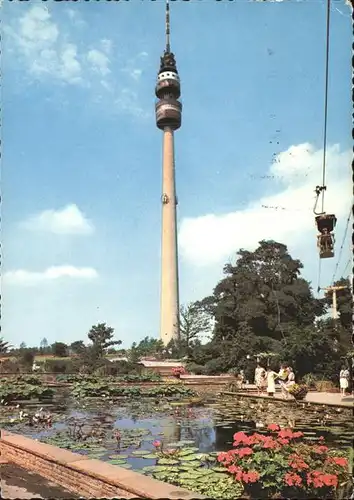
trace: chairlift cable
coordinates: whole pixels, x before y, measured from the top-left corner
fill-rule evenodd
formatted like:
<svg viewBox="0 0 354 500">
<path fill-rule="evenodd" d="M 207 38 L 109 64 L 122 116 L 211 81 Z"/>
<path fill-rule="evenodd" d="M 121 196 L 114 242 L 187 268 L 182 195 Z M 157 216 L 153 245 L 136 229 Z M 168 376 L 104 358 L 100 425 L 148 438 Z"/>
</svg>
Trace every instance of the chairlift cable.
<svg viewBox="0 0 354 500">
<path fill-rule="evenodd" d="M 344 277 L 346 271 L 350 263 L 351 259 L 352 258 L 349 258 L 341 274 L 342 277 Z"/>
<path fill-rule="evenodd" d="M 352 208 L 351 206 L 349 213 L 346 223 L 345 229 L 341 245 L 340 247 L 338 259 L 336 264 L 334 272 L 332 278 L 332 285 L 334 282 L 335 278 L 338 268 L 341 258 L 348 230 L 349 224 L 350 219 L 352 215 Z"/>
<path fill-rule="evenodd" d="M 331 0 L 327 0 L 327 8 L 326 31 L 326 45 L 325 68 L 325 86 L 324 109 L 324 124 L 323 147 L 323 153 L 322 176 L 322 186 L 325 187 L 326 175 L 326 157 L 327 135 L 327 126 L 328 104 L 328 99 L 329 65 L 329 59 L 330 37 L 330 10 L 331 5 L 330 4 Z M 324 195 L 325 189 L 322 189 L 321 211 L 324 213 Z"/>
</svg>

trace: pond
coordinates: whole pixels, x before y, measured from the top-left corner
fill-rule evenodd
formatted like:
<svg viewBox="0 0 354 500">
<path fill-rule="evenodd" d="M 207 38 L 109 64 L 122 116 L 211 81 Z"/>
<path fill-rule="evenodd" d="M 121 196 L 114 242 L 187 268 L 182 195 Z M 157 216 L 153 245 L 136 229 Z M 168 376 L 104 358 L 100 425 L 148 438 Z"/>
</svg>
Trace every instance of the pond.
<svg viewBox="0 0 354 500">
<path fill-rule="evenodd" d="M 198 460 L 205 459 L 215 462 L 216 452 L 232 449 L 233 434 L 238 431 L 266 433 L 267 424 L 274 423 L 302 431 L 305 439 L 318 439 L 323 435 L 327 445 L 343 450 L 351 447 L 353 438 L 353 426 L 350 409 L 309 405 L 305 403 L 297 403 L 286 404 L 280 402 L 229 396 L 207 399 L 200 403 L 195 400 L 149 399 L 104 401 L 92 398 L 79 401 L 72 400 L 65 395 L 54 404 L 45 409 L 53 415 L 53 427 L 30 426 L 28 422 L 18 422 L 19 408 L 0 410 L 1 426 L 11 431 L 85 455 L 147 474 L 152 474 L 159 479 L 170 481 L 174 466 L 179 468 L 175 471 L 191 477 L 190 470 L 198 464 Z M 168 457 L 156 467 L 156 442 L 161 442 L 165 448 L 181 450 L 184 459 Z M 34 405 L 25 407 L 26 412 L 33 415 L 38 409 Z M 222 498 L 232 498 L 232 491 L 228 497 L 224 492 Z M 9 419 L 16 419 L 12 424 Z"/>
</svg>

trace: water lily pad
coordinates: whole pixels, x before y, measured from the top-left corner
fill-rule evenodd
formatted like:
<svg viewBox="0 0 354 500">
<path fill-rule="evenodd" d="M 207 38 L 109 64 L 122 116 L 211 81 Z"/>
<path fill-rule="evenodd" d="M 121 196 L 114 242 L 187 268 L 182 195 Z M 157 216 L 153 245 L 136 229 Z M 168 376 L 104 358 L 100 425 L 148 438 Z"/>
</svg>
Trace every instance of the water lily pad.
<svg viewBox="0 0 354 500">
<path fill-rule="evenodd" d="M 156 468 L 156 466 L 146 466 L 141 469 L 144 472 L 153 472 Z"/>
<path fill-rule="evenodd" d="M 199 451 L 199 448 L 195 447 L 189 447 L 180 451 L 179 454 L 180 456 L 187 455 L 188 455 L 195 452 Z"/>
<path fill-rule="evenodd" d="M 218 473 L 226 473 L 226 471 L 224 467 L 220 467 L 216 466 L 214 468 L 213 466 L 211 470 Z"/>
<path fill-rule="evenodd" d="M 198 454 L 193 453 L 188 455 L 182 456 L 181 455 L 180 459 L 182 462 L 193 461 L 197 459 L 198 458 Z"/>
<path fill-rule="evenodd" d="M 185 462 L 181 461 L 181 466 L 178 468 L 185 468 L 189 470 L 189 469 L 197 467 L 201 467 L 201 462 L 197 460 L 192 460 L 194 461 L 187 461 Z"/>
<path fill-rule="evenodd" d="M 120 464 L 119 466 L 126 469 L 131 469 L 132 467 L 132 465 L 128 463 L 122 463 L 124 464 Z"/>
<path fill-rule="evenodd" d="M 153 453 L 149 453 L 151 454 L 143 455 L 142 458 L 145 459 L 156 459 L 157 457 L 157 455 Z"/>
<path fill-rule="evenodd" d="M 124 464 L 127 462 L 124 460 L 112 459 L 114 460 L 109 460 L 109 463 L 113 465 L 119 465 Z"/>
<path fill-rule="evenodd" d="M 133 455 L 138 456 L 142 456 L 147 454 L 147 450 L 135 450 L 130 453 Z"/>
<path fill-rule="evenodd" d="M 108 457 L 111 459 L 127 459 L 128 457 L 128 455 L 124 454 L 120 454 L 116 453 L 118 454 L 113 454 Z"/>
<path fill-rule="evenodd" d="M 153 472 L 156 473 L 163 473 L 161 472 L 167 473 L 171 473 L 178 472 L 178 470 L 176 467 L 164 465 L 157 465 L 153 467 Z"/>
<path fill-rule="evenodd" d="M 161 465 L 178 465 L 179 461 L 175 459 L 171 458 L 162 458 L 158 460 L 158 464 Z"/>
<path fill-rule="evenodd" d="M 100 454 L 94 453 L 88 453 L 88 457 L 91 459 L 101 459 L 104 455 L 104 453 L 98 453 Z"/>
</svg>

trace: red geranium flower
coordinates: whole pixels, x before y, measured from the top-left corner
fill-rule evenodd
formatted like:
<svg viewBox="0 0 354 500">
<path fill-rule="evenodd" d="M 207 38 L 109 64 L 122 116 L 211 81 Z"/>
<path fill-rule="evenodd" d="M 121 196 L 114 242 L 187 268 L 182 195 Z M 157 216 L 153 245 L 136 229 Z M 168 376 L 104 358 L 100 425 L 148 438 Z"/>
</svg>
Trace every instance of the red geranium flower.
<svg viewBox="0 0 354 500">
<path fill-rule="evenodd" d="M 278 431 L 280 428 L 278 424 L 273 423 L 268 425 L 268 430 L 273 431 Z"/>
<path fill-rule="evenodd" d="M 278 438 L 277 442 L 278 440 L 278 444 L 279 443 L 283 445 L 289 444 L 290 440 L 289 442 L 289 439 L 282 438 Z"/>
<path fill-rule="evenodd" d="M 302 482 L 302 478 L 298 474 L 289 472 L 285 474 L 284 479 L 285 483 L 289 486 L 300 486 Z"/>
<path fill-rule="evenodd" d="M 283 429 L 278 432 L 278 437 L 283 438 L 289 438 L 291 439 L 293 437 L 293 433 L 291 429 Z"/>
<path fill-rule="evenodd" d="M 238 456 L 242 457 L 247 456 L 253 454 L 253 450 L 252 449 L 248 447 L 244 447 L 234 451 L 237 451 Z"/>
<path fill-rule="evenodd" d="M 235 433 L 233 437 L 234 441 L 233 445 L 236 446 L 237 446 L 242 443 L 243 444 L 249 444 L 250 440 L 250 438 L 242 431 Z"/>
<path fill-rule="evenodd" d="M 243 472 L 241 468 L 237 473 L 236 471 L 235 478 L 237 481 L 241 481 L 243 477 Z"/>
<path fill-rule="evenodd" d="M 347 467 L 348 465 L 348 460 L 344 457 L 331 457 L 331 461 L 337 465 L 343 467 Z"/>
<path fill-rule="evenodd" d="M 332 487 L 330 486 L 336 487 L 338 484 L 338 478 L 336 475 L 332 474 L 324 474 L 321 478 L 325 486 Z"/>
<path fill-rule="evenodd" d="M 314 446 L 313 449 L 314 452 L 319 454 L 323 454 L 327 452 L 328 451 L 328 447 L 323 445 L 317 445 L 319 446 Z"/>
<path fill-rule="evenodd" d="M 267 438 L 269 439 L 264 440 L 262 446 L 265 449 L 274 449 L 278 447 L 278 443 L 274 440 L 271 438 Z"/>
<path fill-rule="evenodd" d="M 232 465 L 228 467 L 228 470 L 231 474 L 235 474 L 242 470 L 239 466 L 233 465 Z"/>
<path fill-rule="evenodd" d="M 218 462 L 224 462 L 227 458 L 227 453 L 223 452 L 222 452 L 218 454 L 217 457 Z"/>
<path fill-rule="evenodd" d="M 290 457 L 289 464 L 293 469 L 300 470 L 308 469 L 309 467 L 309 465 L 300 457 L 296 455 L 294 455 Z"/>
<path fill-rule="evenodd" d="M 256 482 L 259 478 L 260 477 L 258 472 L 254 471 L 250 471 L 247 473 L 243 473 L 242 478 L 243 482 L 248 483 L 252 483 Z"/>
</svg>

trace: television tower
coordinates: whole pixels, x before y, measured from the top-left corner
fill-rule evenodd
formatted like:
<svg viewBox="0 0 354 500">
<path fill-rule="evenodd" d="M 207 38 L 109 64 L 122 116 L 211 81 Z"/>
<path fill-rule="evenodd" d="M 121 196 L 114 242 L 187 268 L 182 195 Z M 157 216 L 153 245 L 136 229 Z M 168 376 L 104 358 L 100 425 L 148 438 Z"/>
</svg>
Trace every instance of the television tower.
<svg viewBox="0 0 354 500">
<path fill-rule="evenodd" d="M 160 315 L 160 337 L 166 347 L 171 340 L 179 337 L 179 296 L 177 231 L 176 212 L 177 200 L 175 182 L 174 144 L 174 133 L 181 125 L 182 104 L 177 100 L 180 96 L 180 80 L 177 69 L 174 55 L 170 49 L 170 29 L 169 4 L 167 0 L 166 5 L 166 46 L 160 64 L 155 90 L 155 94 L 158 100 L 155 106 L 156 120 L 157 127 L 163 131 L 163 155 L 162 178 L 162 230 L 161 253 L 161 292 Z"/>
</svg>

